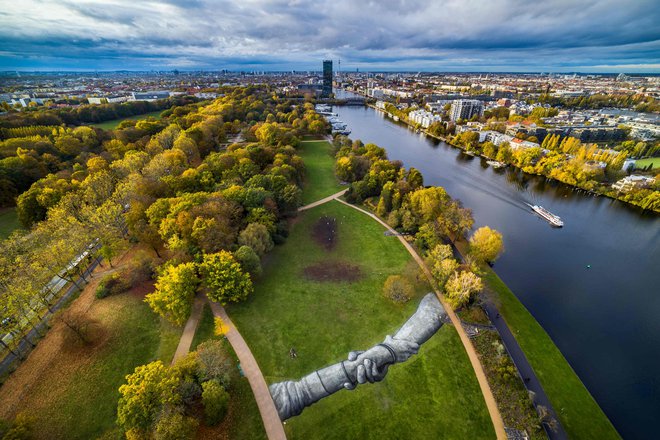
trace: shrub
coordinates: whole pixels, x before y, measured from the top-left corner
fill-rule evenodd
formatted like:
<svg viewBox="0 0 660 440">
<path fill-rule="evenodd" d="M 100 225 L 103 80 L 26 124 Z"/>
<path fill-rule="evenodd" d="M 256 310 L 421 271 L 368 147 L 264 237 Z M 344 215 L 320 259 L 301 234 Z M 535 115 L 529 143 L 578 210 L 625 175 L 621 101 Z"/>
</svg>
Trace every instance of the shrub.
<svg viewBox="0 0 660 440">
<path fill-rule="evenodd" d="M 3 440 L 28 440 L 32 438 L 33 424 L 34 420 L 30 417 L 20 413 L 16 417 L 12 422 L 3 421 L 2 426 L 0 426 L 0 434 Z"/>
<path fill-rule="evenodd" d="M 191 417 L 187 417 L 182 414 L 173 411 L 171 414 L 165 414 L 161 416 L 156 426 L 154 436 L 154 440 L 180 440 L 193 439 L 195 435 L 198 425 L 198 421 Z"/>
<path fill-rule="evenodd" d="M 127 279 L 120 273 L 113 273 L 105 276 L 99 283 L 96 290 L 96 296 L 99 300 L 108 296 L 117 294 L 122 293 L 129 289 L 131 285 Z"/>
<path fill-rule="evenodd" d="M 207 381 L 214 380 L 220 382 L 227 390 L 230 385 L 230 377 L 229 373 L 232 367 L 232 362 L 223 346 L 222 341 L 214 340 L 210 340 L 204 342 L 197 347 L 197 357 L 199 364 L 199 375 L 201 381 Z"/>
<path fill-rule="evenodd" d="M 221 422 L 224 418 L 228 409 L 229 395 L 223 387 L 216 381 L 209 381 L 202 384 L 203 390 L 202 395 L 202 399 L 204 407 L 204 411 L 206 422 L 209 426 L 214 426 Z"/>
<path fill-rule="evenodd" d="M 410 300 L 414 294 L 413 288 L 409 281 L 399 275 L 390 275 L 384 283 L 383 292 L 384 296 L 398 303 L 404 303 Z"/>
</svg>

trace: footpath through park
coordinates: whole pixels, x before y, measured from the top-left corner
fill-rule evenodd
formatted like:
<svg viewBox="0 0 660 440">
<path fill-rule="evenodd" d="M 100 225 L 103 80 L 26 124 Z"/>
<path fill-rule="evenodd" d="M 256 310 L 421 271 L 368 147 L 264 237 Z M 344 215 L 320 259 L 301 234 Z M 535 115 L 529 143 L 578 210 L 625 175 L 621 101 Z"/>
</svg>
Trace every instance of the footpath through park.
<svg viewBox="0 0 660 440">
<path fill-rule="evenodd" d="M 456 315 L 453 310 L 445 301 L 440 292 L 433 288 L 436 295 L 444 307 L 462 342 L 474 370 L 493 424 L 496 435 L 498 439 L 507 439 L 506 433 L 502 417 L 491 389 L 486 377 L 483 367 L 473 346 L 459 319 Z M 337 197 L 334 199 L 343 204 L 359 211 L 375 220 L 386 228 L 392 235 L 397 236 L 400 241 L 408 251 L 423 271 L 428 280 L 430 285 L 434 286 L 432 275 L 425 263 L 412 246 L 405 239 L 386 223 L 375 215 L 363 209 L 342 200 Z"/>
</svg>

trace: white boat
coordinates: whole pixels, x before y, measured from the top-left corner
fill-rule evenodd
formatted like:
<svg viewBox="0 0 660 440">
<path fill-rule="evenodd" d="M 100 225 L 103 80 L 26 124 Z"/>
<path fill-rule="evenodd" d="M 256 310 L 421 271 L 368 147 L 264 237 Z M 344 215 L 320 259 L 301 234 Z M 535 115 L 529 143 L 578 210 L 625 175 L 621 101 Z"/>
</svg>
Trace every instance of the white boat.
<svg viewBox="0 0 660 440">
<path fill-rule="evenodd" d="M 506 165 L 505 163 L 494 160 L 487 160 L 486 163 L 490 165 L 494 168 L 499 168 L 506 167 Z"/>
<path fill-rule="evenodd" d="M 563 227 L 564 224 L 560 217 L 548 211 L 541 206 L 537 205 L 526 204 L 541 217 L 547 221 L 553 226 L 558 227 Z"/>
</svg>

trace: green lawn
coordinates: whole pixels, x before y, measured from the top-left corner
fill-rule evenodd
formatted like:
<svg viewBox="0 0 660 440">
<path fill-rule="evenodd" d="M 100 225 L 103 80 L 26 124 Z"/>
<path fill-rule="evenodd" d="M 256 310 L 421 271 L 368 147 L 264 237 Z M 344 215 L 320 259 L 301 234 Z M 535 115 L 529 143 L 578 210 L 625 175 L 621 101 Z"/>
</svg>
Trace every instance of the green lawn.
<svg viewBox="0 0 660 440">
<path fill-rule="evenodd" d="M 16 208 L 5 208 L 0 210 L 0 240 L 4 240 L 6 238 L 15 230 L 21 228 L 21 226 L 17 216 Z"/>
<path fill-rule="evenodd" d="M 654 158 L 649 158 L 637 160 L 635 162 L 635 168 L 640 169 L 644 168 L 650 165 L 651 164 L 653 164 L 652 169 L 660 168 L 660 157 L 656 157 Z"/>
<path fill-rule="evenodd" d="M 333 148 L 331 144 L 323 139 L 319 141 L 303 141 L 298 148 L 298 152 L 304 161 L 306 169 L 306 179 L 303 191 L 303 204 L 307 204 L 323 198 L 339 191 L 345 188 L 340 185 L 334 174 L 334 161 Z"/>
<path fill-rule="evenodd" d="M 337 202 L 331 202 L 301 214 L 286 243 L 273 251 L 264 265 L 264 275 L 255 284 L 255 292 L 246 302 L 229 307 L 228 312 L 251 348 L 268 382 L 272 383 L 287 379 L 297 379 L 319 368 L 345 359 L 350 350 L 369 348 L 397 330 L 414 311 L 427 286 L 418 282 L 416 288 L 417 297 L 402 307 L 381 296 L 382 286 L 388 275 L 402 273 L 414 277 L 417 271 L 411 257 L 396 238 L 384 236 L 382 226 L 360 213 Z M 419 354 L 406 363 L 392 367 L 386 379 L 381 383 L 361 386 L 355 391 L 341 391 L 306 409 L 300 416 L 290 419 L 285 426 L 289 439 L 404 438 L 436 438 L 465 439 L 494 438 L 494 431 L 475 376 L 458 336 L 452 327 L 446 325 L 422 347 Z M 303 277 L 300 272 L 309 264 L 339 261 L 359 266 L 365 277 L 355 282 L 318 282 Z M 315 222 L 323 215 L 335 217 L 338 223 L 338 245 L 328 252 L 309 237 Z M 291 347 L 295 347 L 299 357 L 291 359 L 288 354 Z"/>
<path fill-rule="evenodd" d="M 116 128 L 122 121 L 127 120 L 136 120 L 145 119 L 151 116 L 156 118 L 160 120 L 160 115 L 162 112 L 162 110 L 156 111 L 140 115 L 130 116 L 131 117 L 117 119 L 89 125 L 106 130 L 112 130 Z"/>
<path fill-rule="evenodd" d="M 496 292 L 499 300 L 499 309 L 523 350 L 560 418 L 561 422 L 570 438 L 599 440 L 620 438 L 614 427 L 546 332 L 499 277 L 491 269 L 485 269 L 485 280 L 490 288 Z"/>
</svg>

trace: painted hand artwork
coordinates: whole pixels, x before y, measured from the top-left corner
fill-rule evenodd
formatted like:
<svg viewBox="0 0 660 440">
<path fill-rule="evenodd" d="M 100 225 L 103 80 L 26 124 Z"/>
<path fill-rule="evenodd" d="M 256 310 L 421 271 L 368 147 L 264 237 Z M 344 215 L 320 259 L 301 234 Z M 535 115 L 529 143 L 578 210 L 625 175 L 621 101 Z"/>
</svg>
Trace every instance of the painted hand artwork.
<svg viewBox="0 0 660 440">
<path fill-rule="evenodd" d="M 299 414 L 308 406 L 342 389 L 354 390 L 359 384 L 379 382 L 386 376 L 389 366 L 404 362 L 418 352 L 419 347 L 438 331 L 442 324 L 442 319 L 446 312 L 435 295 L 429 292 L 422 300 L 417 310 L 393 336 L 386 336 L 385 340 L 365 351 L 354 351 L 348 354 L 348 359 L 327 367 L 317 370 L 297 381 L 286 381 L 272 384 L 269 388 L 281 420 L 283 421 Z"/>
</svg>

